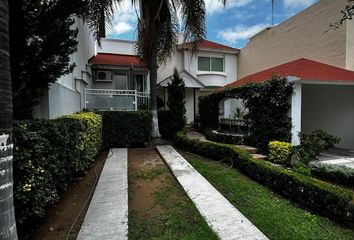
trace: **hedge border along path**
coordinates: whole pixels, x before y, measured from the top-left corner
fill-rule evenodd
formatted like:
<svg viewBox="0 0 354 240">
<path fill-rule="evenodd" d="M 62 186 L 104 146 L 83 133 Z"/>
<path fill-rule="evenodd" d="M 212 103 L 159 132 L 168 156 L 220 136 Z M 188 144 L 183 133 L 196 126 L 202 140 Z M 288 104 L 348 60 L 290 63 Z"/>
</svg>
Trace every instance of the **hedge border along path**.
<svg viewBox="0 0 354 240">
<path fill-rule="evenodd" d="M 281 194 L 299 203 L 316 211 L 324 214 L 331 218 L 350 226 L 354 226 L 354 192 L 349 190 L 320 181 L 310 177 L 301 175 L 273 166 L 269 163 L 262 161 L 253 159 L 249 153 L 232 146 L 210 142 L 201 142 L 197 140 L 192 140 L 187 138 L 184 132 L 178 132 L 176 138 L 175 143 L 178 148 L 206 157 L 216 160 L 220 160 L 226 157 L 232 158 L 233 162 L 233 166 L 253 179 Z"/>
<path fill-rule="evenodd" d="M 189 197 L 194 203 L 201 214 L 212 229 L 222 240 L 245 239 L 269 239 L 240 212 L 219 192 L 200 174 L 171 146 L 157 146 L 157 149 Z"/>
</svg>

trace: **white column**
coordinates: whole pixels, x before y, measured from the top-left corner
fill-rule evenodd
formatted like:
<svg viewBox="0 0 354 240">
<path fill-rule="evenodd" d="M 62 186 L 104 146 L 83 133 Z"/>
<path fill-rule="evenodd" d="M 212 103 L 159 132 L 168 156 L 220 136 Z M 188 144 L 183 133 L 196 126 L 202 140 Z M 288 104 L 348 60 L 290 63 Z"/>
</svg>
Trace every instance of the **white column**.
<svg viewBox="0 0 354 240">
<path fill-rule="evenodd" d="M 300 143 L 298 136 L 298 133 L 301 132 L 301 115 L 302 95 L 302 87 L 301 83 L 297 82 L 294 85 L 294 93 L 291 98 L 291 108 L 292 128 L 291 132 L 292 134 L 292 145 L 295 146 L 299 145 Z"/>
</svg>

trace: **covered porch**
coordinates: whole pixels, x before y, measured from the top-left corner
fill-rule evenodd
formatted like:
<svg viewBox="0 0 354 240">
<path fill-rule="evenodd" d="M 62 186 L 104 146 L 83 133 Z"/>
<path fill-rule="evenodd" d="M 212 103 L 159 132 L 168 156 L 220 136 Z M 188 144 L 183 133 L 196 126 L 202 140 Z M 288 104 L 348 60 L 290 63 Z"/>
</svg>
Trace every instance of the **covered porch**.
<svg viewBox="0 0 354 240">
<path fill-rule="evenodd" d="M 142 109 L 149 109 L 150 105 L 150 88 L 148 78 L 148 71 L 144 64 L 140 60 L 139 56 L 131 55 L 98 53 L 98 54 L 89 60 L 92 71 L 94 81 L 92 87 L 85 89 L 85 109 L 106 110 L 134 111 Z"/>
</svg>

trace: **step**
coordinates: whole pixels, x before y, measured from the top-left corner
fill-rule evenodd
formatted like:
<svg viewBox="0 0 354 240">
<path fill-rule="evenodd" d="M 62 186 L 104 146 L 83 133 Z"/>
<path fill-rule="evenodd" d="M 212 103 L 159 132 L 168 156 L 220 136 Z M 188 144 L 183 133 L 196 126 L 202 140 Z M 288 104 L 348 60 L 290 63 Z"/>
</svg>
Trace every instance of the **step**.
<svg viewBox="0 0 354 240">
<path fill-rule="evenodd" d="M 127 174 L 128 168 L 127 164 L 128 158 L 128 152 L 126 148 L 122 149 L 112 149 L 108 155 L 111 155 L 106 161 L 91 201 L 83 223 L 77 238 L 79 240 L 96 240 L 101 239 L 124 240 L 128 240 L 128 183 Z"/>
<path fill-rule="evenodd" d="M 251 154 L 252 157 L 259 160 L 266 160 L 268 157 L 266 155 L 258 154 Z"/>
<path fill-rule="evenodd" d="M 157 146 L 157 149 L 186 193 L 196 206 L 202 216 L 210 227 L 217 235 L 222 240 L 231 240 L 242 239 L 247 240 L 256 239 L 260 240 L 269 239 L 255 226 L 239 211 L 218 191 L 200 174 L 195 169 L 171 146 Z"/>
<path fill-rule="evenodd" d="M 258 148 L 253 147 L 245 145 L 236 145 L 236 147 L 237 147 L 248 152 L 252 154 L 257 154 L 259 152 Z"/>
</svg>

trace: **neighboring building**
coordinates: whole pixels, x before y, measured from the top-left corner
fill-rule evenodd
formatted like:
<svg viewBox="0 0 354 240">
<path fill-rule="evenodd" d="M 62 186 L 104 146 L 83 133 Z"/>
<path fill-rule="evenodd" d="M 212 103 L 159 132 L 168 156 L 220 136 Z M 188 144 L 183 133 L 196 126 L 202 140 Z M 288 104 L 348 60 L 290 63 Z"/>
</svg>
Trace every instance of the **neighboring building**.
<svg viewBox="0 0 354 240">
<path fill-rule="evenodd" d="M 49 89 L 43 91 L 43 95 L 40 100 L 40 104 L 34 108 L 34 117 L 48 119 L 56 118 L 60 116 L 73 113 L 82 110 L 85 105 L 84 94 L 85 96 L 85 88 L 92 86 L 92 79 L 91 70 L 88 64 L 88 59 L 94 55 L 96 51 L 96 45 L 93 36 L 85 23 L 81 19 L 77 19 L 76 23 L 74 24 L 73 28 L 78 28 L 78 43 L 77 52 L 70 56 L 70 64 L 74 63 L 77 65 L 72 72 L 59 78 L 56 83 L 50 84 Z"/>
<path fill-rule="evenodd" d="M 257 72 L 285 63 L 301 58 L 306 58 L 354 71 L 354 21 L 348 21 L 344 22 L 343 26 L 336 30 L 330 30 L 330 25 L 342 18 L 341 10 L 345 9 L 348 0 L 321 0 L 308 8 L 278 25 L 264 30 L 252 37 L 246 47 L 242 48 L 240 52 L 238 64 L 238 79 L 242 78 L 250 74 Z"/>
</svg>

